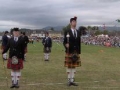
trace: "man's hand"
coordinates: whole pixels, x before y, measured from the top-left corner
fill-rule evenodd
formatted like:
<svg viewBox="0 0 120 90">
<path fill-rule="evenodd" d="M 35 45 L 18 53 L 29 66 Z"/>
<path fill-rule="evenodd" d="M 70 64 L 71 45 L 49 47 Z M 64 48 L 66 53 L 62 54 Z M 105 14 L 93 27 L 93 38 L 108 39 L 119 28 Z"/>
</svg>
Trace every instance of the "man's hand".
<svg viewBox="0 0 120 90">
<path fill-rule="evenodd" d="M 68 43 L 65 45 L 68 49 L 69 48 L 69 44 Z"/>
</svg>

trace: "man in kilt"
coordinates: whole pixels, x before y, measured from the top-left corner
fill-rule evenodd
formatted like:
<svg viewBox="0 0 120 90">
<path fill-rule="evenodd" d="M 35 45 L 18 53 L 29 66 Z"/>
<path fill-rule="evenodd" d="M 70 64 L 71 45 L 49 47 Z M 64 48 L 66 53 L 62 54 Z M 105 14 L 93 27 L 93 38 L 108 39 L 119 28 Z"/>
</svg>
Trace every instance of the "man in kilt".
<svg viewBox="0 0 120 90">
<path fill-rule="evenodd" d="M 42 41 L 42 43 L 44 46 L 44 55 L 45 61 L 49 61 L 49 54 L 51 51 L 52 44 L 52 40 L 49 36 L 49 33 L 47 32 L 46 31 L 45 36 Z"/>
<path fill-rule="evenodd" d="M 4 35 L 2 37 L 2 41 L 1 50 L 3 51 L 6 47 L 9 39 L 7 35 L 8 35 L 9 32 L 7 31 L 5 31 Z M 4 60 L 7 60 L 7 53 L 4 53 L 2 57 L 3 57 Z"/>
<path fill-rule="evenodd" d="M 81 52 L 81 44 L 80 37 L 80 33 L 77 29 L 76 31 L 77 17 L 75 17 L 70 19 L 70 24 L 71 28 L 70 29 L 65 31 L 64 34 L 64 38 L 63 45 L 64 45 L 66 50 L 65 61 L 65 67 L 67 67 L 67 71 L 66 69 L 68 76 L 68 86 L 74 85 L 72 86 L 79 86 L 74 82 L 75 80 L 76 67 L 77 67 L 81 66 L 80 55 L 79 55 Z"/>
<path fill-rule="evenodd" d="M 24 40 L 25 46 L 24 55 L 24 61 L 27 61 L 25 59 L 26 59 L 27 47 L 28 42 L 29 44 L 29 39 L 25 32 L 21 32 L 21 36 Z"/>
<path fill-rule="evenodd" d="M 11 74 L 12 82 L 12 86 L 9 88 L 19 88 L 18 81 L 19 83 L 19 79 L 21 75 L 21 74 L 20 70 L 23 69 L 23 59 L 25 46 L 23 38 L 20 37 L 20 33 L 18 28 L 13 28 L 13 37 L 11 37 L 6 47 L 3 51 L 2 54 L 6 53 L 9 49 L 9 57 L 7 65 L 8 70 L 9 69 L 11 69 Z"/>
</svg>

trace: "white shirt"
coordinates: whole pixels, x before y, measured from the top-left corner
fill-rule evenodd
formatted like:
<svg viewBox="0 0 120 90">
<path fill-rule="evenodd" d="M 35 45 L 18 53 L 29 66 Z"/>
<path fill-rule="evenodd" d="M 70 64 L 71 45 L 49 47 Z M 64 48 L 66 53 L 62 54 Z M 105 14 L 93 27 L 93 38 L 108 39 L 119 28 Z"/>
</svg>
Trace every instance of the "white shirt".
<svg viewBox="0 0 120 90">
<path fill-rule="evenodd" d="M 76 38 L 77 36 L 77 32 L 75 28 L 75 30 L 71 28 L 71 29 L 74 37 L 74 30 L 76 34 Z"/>
<path fill-rule="evenodd" d="M 18 41 L 18 37 L 14 37 L 14 41 L 18 42 L 16 41 Z"/>
</svg>

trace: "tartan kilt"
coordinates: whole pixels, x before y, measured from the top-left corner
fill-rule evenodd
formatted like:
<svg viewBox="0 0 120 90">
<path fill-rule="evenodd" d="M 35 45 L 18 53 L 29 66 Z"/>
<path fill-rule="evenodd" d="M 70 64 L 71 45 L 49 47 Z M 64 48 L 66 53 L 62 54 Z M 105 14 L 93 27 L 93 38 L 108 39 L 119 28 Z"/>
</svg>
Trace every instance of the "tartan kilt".
<svg viewBox="0 0 120 90">
<path fill-rule="evenodd" d="M 25 47 L 24 54 L 26 54 L 28 52 L 27 47 Z"/>
<path fill-rule="evenodd" d="M 7 64 L 7 68 L 9 69 L 18 70 L 23 69 L 23 60 L 22 59 L 18 59 L 18 64 L 14 65 L 13 63 L 12 65 L 12 60 L 13 59 L 9 58 Z"/>
<path fill-rule="evenodd" d="M 66 52 L 65 58 L 65 62 L 64 66 L 69 68 L 73 68 L 81 66 L 81 63 L 80 56 L 81 55 L 77 54 L 78 60 L 74 62 L 73 63 L 71 56 L 72 58 L 72 54 L 67 54 Z"/>
<path fill-rule="evenodd" d="M 44 47 L 43 51 L 45 52 L 43 53 L 50 53 L 51 52 L 51 48 L 50 47 Z M 46 49 L 48 48 L 48 50 Z"/>
</svg>

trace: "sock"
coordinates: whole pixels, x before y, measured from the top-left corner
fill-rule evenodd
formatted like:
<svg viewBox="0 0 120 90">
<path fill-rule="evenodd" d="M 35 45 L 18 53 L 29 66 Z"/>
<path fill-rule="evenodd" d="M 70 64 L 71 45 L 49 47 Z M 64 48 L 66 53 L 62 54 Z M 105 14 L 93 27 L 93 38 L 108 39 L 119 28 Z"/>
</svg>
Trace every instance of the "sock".
<svg viewBox="0 0 120 90">
<path fill-rule="evenodd" d="M 16 73 L 16 80 L 15 78 L 16 82 L 16 84 L 17 86 L 21 75 L 21 72 L 19 71 L 17 72 Z"/>
<path fill-rule="evenodd" d="M 46 54 L 46 58 L 48 61 L 49 57 L 49 53 Z"/>
<path fill-rule="evenodd" d="M 24 54 L 24 59 L 26 59 L 26 54 Z"/>
<path fill-rule="evenodd" d="M 15 73 L 16 72 L 12 71 L 11 72 L 12 84 L 16 84 L 15 77 Z"/>
<path fill-rule="evenodd" d="M 47 59 L 46 54 L 45 52 L 44 55 L 45 61 Z"/>
<path fill-rule="evenodd" d="M 71 69 L 67 68 L 67 71 L 66 69 L 68 76 L 68 82 L 71 82 Z"/>
<path fill-rule="evenodd" d="M 74 82 L 75 75 L 76 69 L 71 69 L 71 82 Z"/>
</svg>

